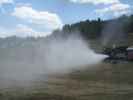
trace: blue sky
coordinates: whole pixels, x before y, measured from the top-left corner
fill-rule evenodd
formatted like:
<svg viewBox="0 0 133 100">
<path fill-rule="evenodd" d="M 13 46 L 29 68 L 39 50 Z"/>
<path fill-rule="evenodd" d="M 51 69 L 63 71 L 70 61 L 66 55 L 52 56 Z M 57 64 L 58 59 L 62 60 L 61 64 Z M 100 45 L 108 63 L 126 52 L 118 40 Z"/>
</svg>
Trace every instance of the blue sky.
<svg viewBox="0 0 133 100">
<path fill-rule="evenodd" d="M 69 24 L 83 20 L 90 19 L 96 19 L 99 17 L 103 19 L 108 19 L 117 17 L 121 15 L 126 14 L 127 15 L 132 14 L 133 7 L 133 1 L 131 0 L 0 0 L 0 37 L 4 37 L 8 36 L 15 35 L 23 37 L 28 36 L 44 36 L 48 35 L 55 29 L 60 28 L 65 24 Z"/>
</svg>

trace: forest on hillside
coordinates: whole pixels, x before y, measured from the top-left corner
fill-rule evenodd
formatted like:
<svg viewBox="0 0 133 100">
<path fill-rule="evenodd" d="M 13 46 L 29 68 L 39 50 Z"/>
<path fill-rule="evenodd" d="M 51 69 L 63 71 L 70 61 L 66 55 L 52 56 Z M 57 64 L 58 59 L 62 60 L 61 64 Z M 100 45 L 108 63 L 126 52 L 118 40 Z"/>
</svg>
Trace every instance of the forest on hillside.
<svg viewBox="0 0 133 100">
<path fill-rule="evenodd" d="M 99 38 L 106 34 L 107 33 L 112 34 L 116 34 L 121 33 L 125 35 L 129 35 L 126 33 L 133 33 L 133 15 L 128 16 L 124 15 L 122 16 L 121 16 L 118 18 L 107 20 L 103 20 L 99 18 L 96 20 L 88 20 L 90 19 L 83 21 L 82 21 L 72 24 L 67 24 L 63 26 L 62 30 L 58 30 L 58 29 L 53 31 L 53 33 L 63 33 L 65 35 L 70 34 L 76 31 L 79 31 L 82 35 L 84 37 L 88 39 L 94 39 Z"/>
</svg>

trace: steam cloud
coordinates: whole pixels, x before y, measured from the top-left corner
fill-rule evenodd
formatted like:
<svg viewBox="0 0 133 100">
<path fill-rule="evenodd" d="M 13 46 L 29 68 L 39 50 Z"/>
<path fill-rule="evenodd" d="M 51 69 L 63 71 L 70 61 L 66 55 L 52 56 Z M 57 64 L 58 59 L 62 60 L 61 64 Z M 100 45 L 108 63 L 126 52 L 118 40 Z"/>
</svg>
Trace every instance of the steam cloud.
<svg viewBox="0 0 133 100">
<path fill-rule="evenodd" d="M 85 67 L 89 67 L 91 65 L 96 64 L 102 61 L 106 56 L 104 55 L 98 54 L 91 50 L 84 40 L 79 36 L 78 36 L 72 35 L 74 36 L 69 36 L 69 37 L 65 39 L 63 38 L 54 38 L 49 41 L 50 42 L 39 44 L 38 43 L 39 47 L 33 47 L 31 51 L 27 49 L 13 51 L 7 55 L 6 60 L 1 61 L 6 57 L 2 56 L 0 59 L 1 59 L 0 66 L 0 79 L 6 80 L 10 81 L 9 80 L 23 81 L 28 80 L 28 81 L 33 80 L 39 76 L 40 75 L 46 75 L 60 73 L 66 73 L 70 72 L 74 70 L 81 69 Z"/>
<path fill-rule="evenodd" d="M 82 69 L 84 67 L 99 63 L 100 62 L 107 56 L 104 55 L 95 53 L 93 50 L 91 50 L 84 40 L 78 35 L 72 35 L 65 39 L 58 39 L 52 40 L 52 41 L 48 46 L 46 56 L 46 63 L 45 63 L 47 67 L 48 72 L 53 73 L 59 73 L 70 72 L 75 69 Z"/>
<path fill-rule="evenodd" d="M 123 22 L 125 21 L 117 20 L 113 20 L 115 21 L 110 21 L 107 23 L 106 24 L 103 29 L 102 32 L 102 44 L 103 46 L 107 46 L 109 44 L 113 44 L 111 43 L 116 44 L 120 43 L 120 42 L 125 40 L 126 34 L 125 34 L 123 29 L 124 23 Z"/>
</svg>

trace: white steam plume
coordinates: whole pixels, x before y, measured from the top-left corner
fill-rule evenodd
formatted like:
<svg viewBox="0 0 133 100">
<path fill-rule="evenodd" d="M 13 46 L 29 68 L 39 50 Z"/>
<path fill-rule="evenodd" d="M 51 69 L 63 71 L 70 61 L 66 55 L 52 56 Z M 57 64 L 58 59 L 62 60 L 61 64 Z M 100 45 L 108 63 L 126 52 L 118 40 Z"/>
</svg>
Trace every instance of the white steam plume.
<svg viewBox="0 0 133 100">
<path fill-rule="evenodd" d="M 48 46 L 47 50 L 46 51 L 46 63 L 45 63 L 47 67 L 48 73 L 55 73 L 70 72 L 75 69 L 82 69 L 84 67 L 90 66 L 94 64 L 96 64 L 102 61 L 106 56 L 104 55 L 95 53 L 94 51 L 90 49 L 86 42 L 78 35 L 72 35 L 65 39 L 56 39 L 52 40 L 52 41 Z"/>
<path fill-rule="evenodd" d="M 8 80 L 10 82 L 9 80 L 23 81 L 30 81 L 35 79 L 40 75 L 46 75 L 59 73 L 63 73 L 70 72 L 74 70 L 81 69 L 85 67 L 88 67 L 94 64 L 96 64 L 102 61 L 102 60 L 107 57 L 105 55 L 97 54 L 92 50 L 91 50 L 83 39 L 79 36 L 78 36 L 72 35 L 74 36 L 70 36 L 67 38 L 58 38 L 51 39 L 47 42 L 45 43 L 43 42 L 35 45 L 38 45 L 31 48 L 33 49 L 27 49 L 27 47 L 24 47 L 22 50 L 16 49 L 9 53 L 4 54 L 6 55 L 1 56 L 0 69 L 0 78 L 4 80 Z"/>
</svg>

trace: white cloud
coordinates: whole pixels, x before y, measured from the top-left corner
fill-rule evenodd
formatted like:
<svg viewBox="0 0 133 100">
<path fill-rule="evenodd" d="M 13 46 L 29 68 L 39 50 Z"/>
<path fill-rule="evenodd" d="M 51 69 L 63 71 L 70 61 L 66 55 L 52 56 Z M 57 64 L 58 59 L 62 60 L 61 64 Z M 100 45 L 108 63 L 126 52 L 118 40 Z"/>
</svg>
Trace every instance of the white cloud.
<svg viewBox="0 0 133 100">
<path fill-rule="evenodd" d="M 35 37 L 42 37 L 43 35 L 43 37 L 47 36 L 51 34 L 51 32 L 43 32 L 37 31 L 34 29 L 26 25 L 20 24 L 18 24 L 15 28 L 12 29 L 8 29 L 8 30 L 4 27 L 0 27 L 0 37 L 4 37 L 15 36 L 13 35 L 20 37 L 32 37 L 30 36 Z"/>
<path fill-rule="evenodd" d="M 7 4 L 12 4 L 13 2 L 13 0 L 0 0 L 0 5 Z"/>
<path fill-rule="evenodd" d="M 28 26 L 22 24 L 18 24 L 16 27 L 16 30 L 15 28 L 14 33 L 17 35 L 15 36 L 25 37 L 30 36 L 37 37 L 40 36 L 38 37 L 42 36 L 40 37 L 44 36 L 44 37 L 51 34 L 51 32 L 39 32 L 35 30 Z"/>
<path fill-rule="evenodd" d="M 8 28 L 8 30 L 4 27 L 0 26 L 0 37 L 6 37 L 14 35 L 11 30 L 10 33 Z"/>
<path fill-rule="evenodd" d="M 96 5 L 99 4 L 108 4 L 119 3 L 121 1 L 117 0 L 69 0 L 70 2 L 77 3 L 85 4 L 88 3 Z"/>
<path fill-rule="evenodd" d="M 25 25 L 19 24 L 18 24 L 15 29 L 14 32 L 14 33 L 18 36 L 24 37 L 34 35 L 36 32 L 31 28 Z"/>
<path fill-rule="evenodd" d="M 38 11 L 34 9 L 30 6 L 19 6 L 21 7 L 17 7 L 15 8 L 13 13 L 12 14 L 12 15 L 18 17 L 16 18 L 24 19 L 24 20 L 29 22 L 30 23 L 34 24 L 39 25 L 42 27 L 42 26 L 47 29 L 52 30 L 59 28 L 63 27 L 62 26 L 62 22 L 60 18 L 56 13 L 52 13 L 45 11 Z"/>
<path fill-rule="evenodd" d="M 107 13 L 111 13 L 115 16 L 117 17 L 118 16 L 125 14 L 129 14 L 131 11 L 131 6 L 127 4 L 119 3 L 116 3 L 112 4 L 107 7 L 101 9 L 97 9 L 95 12 L 99 14 L 102 14 L 103 15 Z"/>
<path fill-rule="evenodd" d="M 104 8 L 97 9 L 95 10 L 96 14 L 98 14 L 102 16 L 103 16 L 107 13 L 109 13 L 114 14 L 112 15 L 117 17 L 124 14 L 130 14 L 131 12 L 131 6 L 128 4 L 121 3 L 121 1 L 119 0 L 69 0 L 70 2 L 82 4 L 91 4 L 95 5 L 104 4 L 105 5 Z"/>
</svg>

